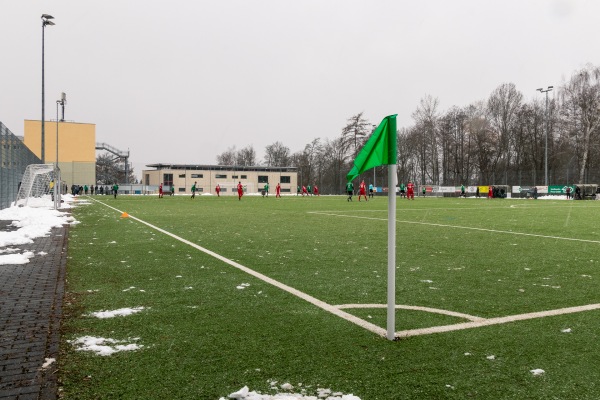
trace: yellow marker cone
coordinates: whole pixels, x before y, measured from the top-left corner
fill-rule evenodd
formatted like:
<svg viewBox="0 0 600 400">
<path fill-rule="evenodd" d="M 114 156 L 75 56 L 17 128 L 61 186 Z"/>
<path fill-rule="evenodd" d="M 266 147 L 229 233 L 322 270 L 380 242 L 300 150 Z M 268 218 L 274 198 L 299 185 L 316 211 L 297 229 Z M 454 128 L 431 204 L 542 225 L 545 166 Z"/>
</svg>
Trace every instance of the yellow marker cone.
<svg viewBox="0 0 600 400">
<path fill-rule="evenodd" d="M 127 212 L 123 212 L 121 215 L 121 218 L 128 218 L 129 216 Z"/>
</svg>

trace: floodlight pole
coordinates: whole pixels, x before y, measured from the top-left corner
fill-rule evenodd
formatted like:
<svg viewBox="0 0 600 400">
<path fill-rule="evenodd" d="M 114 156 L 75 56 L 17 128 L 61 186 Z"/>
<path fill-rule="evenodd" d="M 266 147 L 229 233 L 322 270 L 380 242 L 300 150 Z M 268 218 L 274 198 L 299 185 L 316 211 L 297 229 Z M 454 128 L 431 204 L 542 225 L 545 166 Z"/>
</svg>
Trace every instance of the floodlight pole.
<svg viewBox="0 0 600 400">
<path fill-rule="evenodd" d="M 536 90 L 541 92 L 546 94 L 545 110 L 545 186 L 548 187 L 548 122 L 549 118 L 548 113 L 548 92 L 553 90 L 553 86 L 548 86 L 547 89 L 540 88 Z"/>
<path fill-rule="evenodd" d="M 55 18 L 53 16 L 46 14 L 42 14 L 41 18 L 42 20 L 42 105 L 41 128 L 41 161 L 43 165 L 45 162 L 45 78 L 44 61 L 45 57 L 44 55 L 45 33 L 45 27 L 48 25 L 56 25 L 50 20 Z"/>
<path fill-rule="evenodd" d="M 54 208 L 55 210 L 59 208 L 60 200 L 60 189 L 61 181 L 60 177 L 58 164 L 59 160 L 59 120 L 59 105 L 63 106 L 62 107 L 62 117 L 61 122 L 64 121 L 64 106 L 66 103 L 66 95 L 63 91 L 61 94 L 61 100 L 56 100 L 56 156 L 55 161 L 54 184 Z"/>
</svg>

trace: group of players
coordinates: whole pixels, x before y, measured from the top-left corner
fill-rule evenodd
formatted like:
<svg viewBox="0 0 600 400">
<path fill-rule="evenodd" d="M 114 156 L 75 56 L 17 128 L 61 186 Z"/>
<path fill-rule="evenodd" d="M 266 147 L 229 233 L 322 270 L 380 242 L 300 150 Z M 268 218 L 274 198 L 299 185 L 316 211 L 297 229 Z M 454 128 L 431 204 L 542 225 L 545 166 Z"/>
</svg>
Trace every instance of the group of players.
<svg viewBox="0 0 600 400">
<path fill-rule="evenodd" d="M 400 195 L 403 197 L 414 200 L 414 191 L 415 185 L 409 180 L 407 185 L 401 184 L 400 187 Z M 367 194 L 367 188 L 365 183 L 363 179 L 359 186 L 359 194 L 358 201 L 361 201 L 361 197 L 364 196 L 366 202 L 368 201 Z M 346 184 L 346 191 L 348 196 L 347 200 L 349 203 L 352 199 L 354 192 L 354 186 L 351 181 Z M 369 184 L 368 190 L 369 192 L 369 197 L 373 197 L 374 188 L 372 184 Z"/>
<path fill-rule="evenodd" d="M 359 191 L 358 202 L 364 196 L 365 201 L 373 197 L 374 189 L 373 185 L 369 183 L 368 190 L 368 198 L 367 196 L 367 187 L 363 179 L 359 186 Z M 312 195 L 319 196 L 319 190 L 316 185 L 310 186 L 311 185 L 306 186 L 302 185 L 297 187 L 297 195 L 308 196 Z M 401 184 L 400 187 L 400 195 L 409 199 L 414 199 L 414 184 L 409 180 L 407 185 Z M 348 182 L 346 185 L 346 189 L 348 196 L 347 201 L 351 202 L 354 192 L 354 186 L 352 182 Z M 237 187 L 238 200 L 242 199 L 244 192 L 244 188 L 239 180 Z M 276 188 L 276 198 L 281 198 L 281 190 L 280 183 L 277 183 Z M 195 181 L 191 189 L 192 192 L 191 199 L 195 199 L 196 189 L 196 183 Z M 159 187 L 159 198 L 162 198 L 164 194 L 162 182 Z M 262 194 L 268 196 L 269 185 L 265 184 Z M 219 198 L 221 189 L 218 183 L 214 190 Z M 174 188 L 172 185 L 171 188 L 170 195 L 174 195 Z"/>
</svg>

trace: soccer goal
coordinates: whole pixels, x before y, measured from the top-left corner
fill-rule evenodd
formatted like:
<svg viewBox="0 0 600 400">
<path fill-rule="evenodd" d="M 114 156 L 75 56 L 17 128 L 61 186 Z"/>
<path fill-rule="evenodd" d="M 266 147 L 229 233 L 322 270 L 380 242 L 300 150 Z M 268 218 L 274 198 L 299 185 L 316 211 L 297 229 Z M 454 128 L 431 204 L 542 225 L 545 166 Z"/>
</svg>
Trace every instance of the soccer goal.
<svg viewBox="0 0 600 400">
<path fill-rule="evenodd" d="M 31 198 L 41 198 L 46 196 L 50 199 L 51 197 L 50 188 L 54 178 L 55 168 L 53 164 L 32 164 L 27 166 L 20 184 L 15 203 L 18 206 L 26 206 Z"/>
</svg>

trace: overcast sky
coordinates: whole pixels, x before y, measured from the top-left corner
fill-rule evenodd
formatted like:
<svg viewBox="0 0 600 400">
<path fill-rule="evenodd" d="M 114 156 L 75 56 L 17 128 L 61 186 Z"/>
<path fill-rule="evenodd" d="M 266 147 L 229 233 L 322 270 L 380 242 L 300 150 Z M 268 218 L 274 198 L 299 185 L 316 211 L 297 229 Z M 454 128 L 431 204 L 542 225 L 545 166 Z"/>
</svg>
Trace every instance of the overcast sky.
<svg viewBox="0 0 600 400">
<path fill-rule="evenodd" d="M 56 119 L 56 104 L 61 92 L 67 93 L 66 120 L 96 124 L 96 140 L 130 152 L 137 177 L 146 164 L 161 163 L 215 164 L 217 155 L 235 145 L 238 149 L 252 144 L 262 162 L 265 146 L 280 140 L 295 153 L 315 138 L 333 138 L 339 135 L 348 118 L 360 112 L 375 125 L 386 115 L 398 113 L 398 127 L 413 125 L 411 115 L 424 95 L 438 97 L 441 111 L 486 99 L 499 84 L 513 82 L 528 101 L 541 95 L 534 89 L 559 84 L 588 63 L 600 66 L 599 29 L 600 0 L 433 0 L 429 1 L 325 0 L 228 0 L 202 1 L 180 0 L 56 0 L 50 1 L 0 0 L 0 51 L 0 120 L 14 133 L 22 136 L 24 119 L 41 119 L 41 13 L 53 15 L 56 25 L 45 27 L 46 119 Z"/>
</svg>

